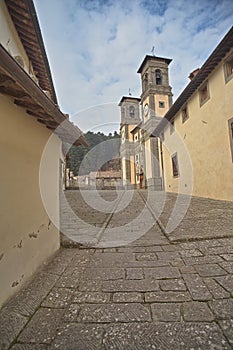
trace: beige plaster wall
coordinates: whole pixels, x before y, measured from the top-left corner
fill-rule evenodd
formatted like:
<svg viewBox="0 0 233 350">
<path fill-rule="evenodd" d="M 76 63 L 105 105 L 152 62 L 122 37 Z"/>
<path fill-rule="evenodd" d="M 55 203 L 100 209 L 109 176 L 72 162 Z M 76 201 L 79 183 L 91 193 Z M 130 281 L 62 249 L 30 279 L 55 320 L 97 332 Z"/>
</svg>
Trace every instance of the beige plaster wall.
<svg viewBox="0 0 233 350">
<path fill-rule="evenodd" d="M 131 157 L 130 155 L 130 160 L 131 176 L 131 184 L 135 184 L 135 162 L 133 154 Z"/>
<path fill-rule="evenodd" d="M 1 160 L 0 183 L 0 243 L 0 306 L 23 285 L 30 275 L 59 248 L 59 229 L 52 224 L 45 210 L 40 196 L 39 179 L 39 169 L 42 152 L 51 132 L 36 121 L 36 119 L 26 114 L 24 110 L 14 104 L 12 99 L 0 94 L 0 120 L 2 126 L 0 130 L 0 156 Z M 48 155 L 49 162 L 48 171 L 48 190 L 54 203 L 54 217 L 59 215 L 58 189 L 59 185 L 59 159 L 61 155 L 61 141 L 56 137 Z"/>
<path fill-rule="evenodd" d="M 131 142 L 135 141 L 133 139 L 133 134 L 131 132 L 135 127 L 137 125 L 128 125 L 128 140 Z"/>
<path fill-rule="evenodd" d="M 224 59 L 215 70 L 208 78 L 210 95 L 210 99 L 200 107 L 199 96 L 198 91 L 192 96 L 188 102 L 189 119 L 182 123 L 181 112 L 176 115 L 175 122 L 175 128 L 180 140 L 184 143 L 188 150 L 192 165 L 193 171 L 193 195 L 210 198 L 226 200 L 233 200 L 233 166 L 230 146 L 228 120 L 233 117 L 233 78 L 226 84 L 224 72 Z M 187 178 L 187 166 L 182 155 L 182 151 L 172 139 L 175 135 L 170 135 L 170 131 L 168 127 L 165 132 L 165 145 L 173 142 L 173 148 L 171 153 L 163 146 L 165 173 L 165 185 L 166 191 L 178 192 L 178 184 L 180 181 L 180 192 L 183 193 L 192 187 L 191 179 Z M 180 178 L 174 178 L 172 175 L 171 154 L 177 151 L 178 155 L 180 174 Z"/>
<path fill-rule="evenodd" d="M 156 116 L 158 116 L 163 117 L 168 110 L 169 108 L 169 99 L 167 95 L 164 95 L 158 94 L 154 96 L 155 106 L 155 110 Z M 160 108 L 159 105 L 160 100 L 162 102 L 164 102 L 164 108 Z"/>
</svg>

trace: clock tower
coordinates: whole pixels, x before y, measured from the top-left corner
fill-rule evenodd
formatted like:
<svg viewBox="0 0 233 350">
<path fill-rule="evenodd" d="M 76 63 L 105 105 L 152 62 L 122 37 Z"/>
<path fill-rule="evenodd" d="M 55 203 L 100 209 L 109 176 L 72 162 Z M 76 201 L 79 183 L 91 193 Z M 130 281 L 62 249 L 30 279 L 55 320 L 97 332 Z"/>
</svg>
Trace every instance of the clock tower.
<svg viewBox="0 0 233 350">
<path fill-rule="evenodd" d="M 140 98 L 129 96 L 123 96 L 119 104 L 121 111 L 121 124 L 120 128 L 121 138 L 121 148 L 120 148 L 122 167 L 122 176 L 123 186 L 130 188 L 135 182 L 135 175 L 134 152 L 134 143 L 133 136 L 131 132 L 140 122 L 140 107 L 139 109 Z"/>
<path fill-rule="evenodd" d="M 167 58 L 146 55 L 142 63 L 137 72 L 141 75 L 142 90 L 141 99 L 143 123 L 143 135 L 145 166 L 145 172 L 147 187 L 152 189 L 159 190 L 163 190 L 163 180 L 161 154 L 161 146 L 160 141 L 158 138 L 151 136 L 154 130 L 162 118 L 170 108 L 172 104 L 172 95 L 171 88 L 169 84 L 168 67 L 172 60 Z"/>
</svg>

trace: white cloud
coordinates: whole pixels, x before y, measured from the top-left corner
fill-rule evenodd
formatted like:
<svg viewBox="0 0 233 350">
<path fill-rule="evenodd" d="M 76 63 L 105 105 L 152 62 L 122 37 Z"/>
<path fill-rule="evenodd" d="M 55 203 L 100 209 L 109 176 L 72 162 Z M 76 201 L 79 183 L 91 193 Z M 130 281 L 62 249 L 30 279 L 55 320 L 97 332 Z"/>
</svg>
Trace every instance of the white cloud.
<svg viewBox="0 0 233 350">
<path fill-rule="evenodd" d="M 129 87 L 135 96 L 141 96 L 140 76 L 136 72 L 145 55 L 150 53 L 151 48 L 155 45 L 156 55 L 173 58 L 170 68 L 170 83 L 173 89 L 175 99 L 188 82 L 187 76 L 195 68 L 200 67 L 232 25 L 233 6 L 232 0 L 195 0 L 188 2 L 184 0 L 149 0 L 145 1 L 133 0 L 125 2 L 121 0 L 117 1 L 48 0 L 35 0 L 38 15 L 48 55 L 59 102 L 62 110 L 76 116 L 73 119 L 84 131 L 99 124 L 114 123 L 120 123 L 120 113 L 116 107 L 117 103 L 123 95 L 127 95 Z M 88 112 L 80 112 L 93 106 L 115 102 L 115 106 L 106 105 L 102 108 L 91 108 L 92 113 Z M 109 126 L 109 131 L 117 129 L 117 124 Z"/>
</svg>

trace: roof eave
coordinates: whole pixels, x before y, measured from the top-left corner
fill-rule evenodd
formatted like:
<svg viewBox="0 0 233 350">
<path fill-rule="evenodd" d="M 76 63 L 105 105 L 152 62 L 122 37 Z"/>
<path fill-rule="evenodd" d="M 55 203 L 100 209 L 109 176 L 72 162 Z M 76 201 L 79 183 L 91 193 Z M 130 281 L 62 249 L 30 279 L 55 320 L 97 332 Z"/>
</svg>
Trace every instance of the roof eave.
<svg viewBox="0 0 233 350">
<path fill-rule="evenodd" d="M 137 100 L 139 103 L 141 100 L 141 98 L 130 96 L 123 96 L 120 101 L 118 105 L 119 106 L 121 106 L 122 102 L 127 99 L 132 100 Z"/>
<path fill-rule="evenodd" d="M 26 111 L 31 117 L 35 117 L 39 123 L 44 124 L 44 126 L 53 131 L 64 141 L 72 144 L 88 146 L 88 145 L 80 129 L 71 123 L 65 115 L 61 112 L 59 108 L 43 91 L 31 78 L 17 63 L 0 43 L 0 93 L 8 95 L 14 98 L 14 103 L 26 109 Z"/>
<path fill-rule="evenodd" d="M 171 63 L 172 59 L 160 57 L 156 56 L 146 55 L 137 72 L 137 73 L 141 73 L 147 61 L 147 60 L 152 59 L 157 60 L 164 61 L 169 65 Z"/>
<path fill-rule="evenodd" d="M 34 69 L 37 65 L 35 54 L 30 51 L 33 50 L 37 52 L 36 57 L 41 56 L 42 66 L 35 68 L 38 72 L 38 77 L 42 88 L 49 91 L 51 95 L 52 100 L 57 104 L 57 99 L 52 79 L 52 77 L 45 49 L 41 32 L 35 8 L 32 0 L 5 0 L 10 15 L 21 41 Z M 25 38 L 22 37 L 31 29 L 30 34 L 33 38 L 33 41 L 28 42 L 28 47 L 25 46 L 26 42 L 24 44 Z M 28 20 L 32 27 L 28 26 Z M 22 11 L 24 11 L 24 16 L 21 15 Z M 25 17 L 27 21 L 25 22 L 23 17 Z"/>
</svg>

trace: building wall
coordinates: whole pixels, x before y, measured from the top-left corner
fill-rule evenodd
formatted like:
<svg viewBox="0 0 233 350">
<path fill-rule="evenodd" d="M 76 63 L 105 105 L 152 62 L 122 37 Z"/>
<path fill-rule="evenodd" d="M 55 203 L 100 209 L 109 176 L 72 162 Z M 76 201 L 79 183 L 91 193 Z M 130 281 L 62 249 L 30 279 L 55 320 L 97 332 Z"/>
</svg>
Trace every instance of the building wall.
<svg viewBox="0 0 233 350">
<path fill-rule="evenodd" d="M 158 116 L 163 117 L 165 114 L 169 109 L 169 97 L 166 95 L 158 94 L 154 96 L 155 112 L 156 116 Z M 159 102 L 163 102 L 164 103 L 164 107 L 161 108 L 159 105 Z"/>
<path fill-rule="evenodd" d="M 59 229 L 52 224 L 45 210 L 40 196 L 39 179 L 40 161 L 43 150 L 51 132 L 26 113 L 24 109 L 17 106 L 13 103 L 13 99 L 0 94 L 0 120 L 2 126 L 0 130 L 0 152 L 1 162 L 0 181 L 1 185 L 0 194 L 0 239 L 1 243 L 0 250 L 0 307 L 11 296 L 15 293 L 43 262 L 51 256 L 59 247 Z M 58 218 L 59 208 L 59 160 L 61 156 L 61 141 L 55 137 L 48 158 L 49 162 L 47 175 L 48 181 L 48 188 L 53 204 L 54 211 L 53 216 Z"/>
<path fill-rule="evenodd" d="M 130 176 L 131 174 L 131 178 L 130 181 L 131 179 L 131 184 L 135 184 L 136 180 L 135 167 L 135 162 L 134 155 L 131 155 L 130 158 L 130 167 L 131 171 Z"/>
<path fill-rule="evenodd" d="M 233 200 L 233 165 L 230 147 L 229 131 L 228 120 L 233 117 L 233 78 L 226 83 L 225 80 L 223 60 L 208 78 L 210 98 L 200 108 L 199 91 L 195 92 L 188 102 L 188 108 L 189 118 L 182 124 L 181 110 L 175 117 L 175 128 L 176 132 L 171 135 L 169 127 L 167 127 L 164 134 L 165 138 L 165 142 L 163 149 L 165 173 L 165 190 L 171 192 L 177 192 L 180 185 L 180 193 L 187 193 L 192 187 L 191 178 L 187 168 L 187 160 L 184 155 L 186 146 L 192 163 L 193 183 L 193 195 L 210 198 L 226 200 Z M 172 173 L 171 154 L 177 152 L 180 177 L 173 177 Z M 183 141 L 185 147 L 181 146 Z M 170 148 L 169 152 L 166 148 Z"/>
</svg>

